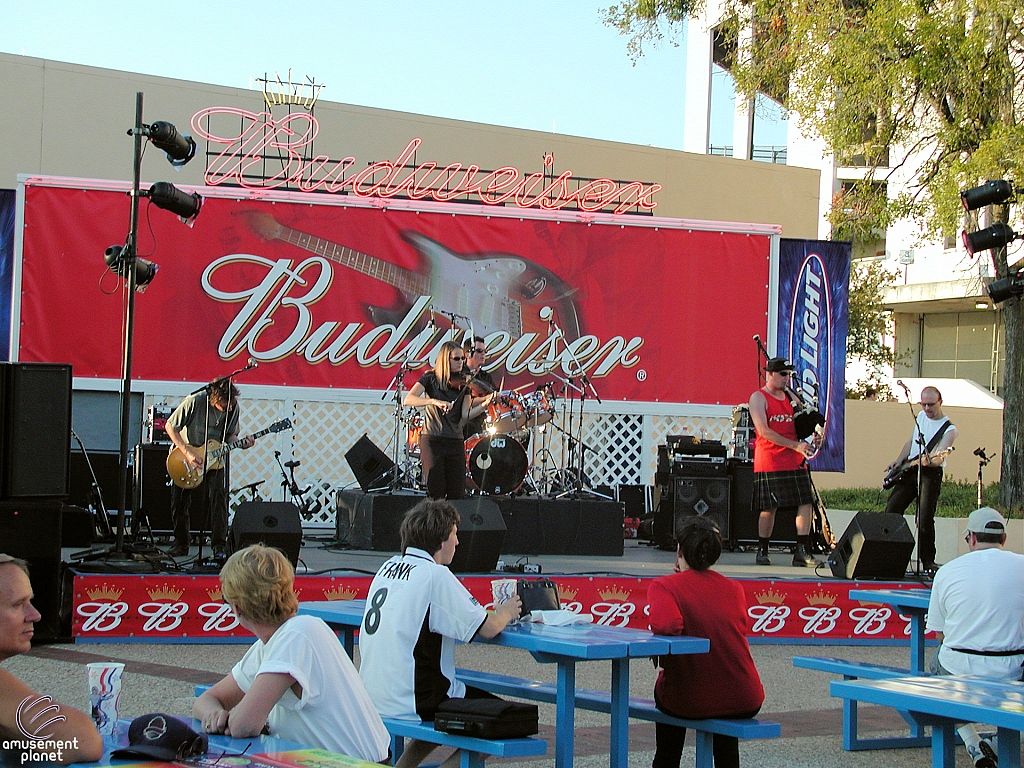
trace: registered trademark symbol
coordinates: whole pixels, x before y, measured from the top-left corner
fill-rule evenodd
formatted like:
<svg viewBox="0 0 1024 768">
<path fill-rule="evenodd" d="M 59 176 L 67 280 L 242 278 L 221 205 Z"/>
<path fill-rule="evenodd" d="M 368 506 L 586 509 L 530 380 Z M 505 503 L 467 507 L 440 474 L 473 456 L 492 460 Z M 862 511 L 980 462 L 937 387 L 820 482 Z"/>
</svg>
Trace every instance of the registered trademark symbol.
<svg viewBox="0 0 1024 768">
<path fill-rule="evenodd" d="M 647 373 L 643 368 L 637 371 L 636 377 L 638 381 L 645 381 L 647 377 Z"/>
</svg>

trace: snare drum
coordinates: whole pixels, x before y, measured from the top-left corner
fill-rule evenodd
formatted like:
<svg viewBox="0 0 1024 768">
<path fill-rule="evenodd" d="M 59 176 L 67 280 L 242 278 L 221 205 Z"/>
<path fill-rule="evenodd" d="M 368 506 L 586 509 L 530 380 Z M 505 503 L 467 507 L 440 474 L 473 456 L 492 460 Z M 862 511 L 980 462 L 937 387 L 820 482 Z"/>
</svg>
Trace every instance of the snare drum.
<svg viewBox="0 0 1024 768">
<path fill-rule="evenodd" d="M 423 429 L 423 415 L 417 411 L 410 416 L 407 421 L 407 442 L 406 451 L 409 456 L 419 456 L 420 452 L 419 439 Z"/>
<path fill-rule="evenodd" d="M 541 426 L 551 421 L 554 414 L 553 404 L 549 398 L 547 389 L 543 388 L 522 397 L 523 402 L 526 413 L 526 420 L 524 426 L 529 427 Z"/>
<path fill-rule="evenodd" d="M 528 461 L 526 452 L 522 445 L 511 437 L 506 435 L 489 435 L 477 434 L 465 441 L 465 449 L 467 461 L 467 488 L 478 490 L 490 495 L 502 495 L 514 492 L 522 486 L 528 470 Z"/>
<path fill-rule="evenodd" d="M 512 432 L 525 426 L 527 416 L 521 397 L 513 391 L 506 390 L 498 393 L 487 407 L 486 411 L 487 431 L 499 434 L 504 434 Z"/>
</svg>

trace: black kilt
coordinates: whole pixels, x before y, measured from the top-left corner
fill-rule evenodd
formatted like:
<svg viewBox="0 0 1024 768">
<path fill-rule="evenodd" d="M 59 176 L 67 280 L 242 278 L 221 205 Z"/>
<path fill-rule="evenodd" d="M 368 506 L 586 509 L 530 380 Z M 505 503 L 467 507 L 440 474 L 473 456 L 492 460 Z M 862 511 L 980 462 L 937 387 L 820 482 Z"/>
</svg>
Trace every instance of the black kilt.
<svg viewBox="0 0 1024 768">
<path fill-rule="evenodd" d="M 758 511 L 775 509 L 779 507 L 792 507 L 814 503 L 809 468 L 771 472 L 754 473 L 753 510 Z"/>
</svg>

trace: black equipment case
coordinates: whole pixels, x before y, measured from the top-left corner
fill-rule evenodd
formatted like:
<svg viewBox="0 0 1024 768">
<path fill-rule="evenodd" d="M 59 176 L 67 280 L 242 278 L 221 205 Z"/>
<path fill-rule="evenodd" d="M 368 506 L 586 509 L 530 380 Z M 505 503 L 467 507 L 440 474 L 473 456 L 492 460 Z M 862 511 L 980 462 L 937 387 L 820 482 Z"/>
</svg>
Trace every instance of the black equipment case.
<svg viewBox="0 0 1024 768">
<path fill-rule="evenodd" d="M 437 731 L 486 739 L 520 738 L 538 733 L 538 709 L 536 705 L 489 698 L 451 698 L 440 704 L 435 715 L 434 726 Z"/>
</svg>

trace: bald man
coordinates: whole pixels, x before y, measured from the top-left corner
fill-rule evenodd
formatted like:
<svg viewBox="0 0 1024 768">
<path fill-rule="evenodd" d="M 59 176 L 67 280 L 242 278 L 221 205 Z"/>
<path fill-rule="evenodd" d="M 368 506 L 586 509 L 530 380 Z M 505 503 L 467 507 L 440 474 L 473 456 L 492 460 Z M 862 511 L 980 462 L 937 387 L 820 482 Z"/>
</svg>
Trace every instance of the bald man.
<svg viewBox="0 0 1024 768">
<path fill-rule="evenodd" d="M 922 390 L 920 398 L 921 411 L 917 415 L 916 424 L 909 439 L 894 462 L 886 470 L 890 471 L 909 459 L 913 464 L 897 481 L 891 491 L 885 511 L 902 515 L 918 495 L 918 469 L 920 469 L 920 500 L 918 512 L 918 556 L 923 568 L 932 574 L 937 570 L 936 559 L 934 517 L 942 481 L 945 456 L 935 456 L 951 447 L 959 433 L 942 411 L 942 395 L 936 387 L 928 386 Z"/>
</svg>

